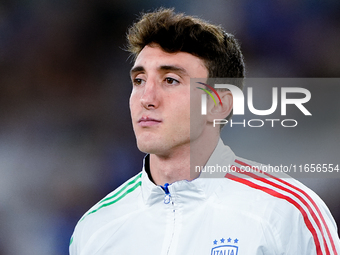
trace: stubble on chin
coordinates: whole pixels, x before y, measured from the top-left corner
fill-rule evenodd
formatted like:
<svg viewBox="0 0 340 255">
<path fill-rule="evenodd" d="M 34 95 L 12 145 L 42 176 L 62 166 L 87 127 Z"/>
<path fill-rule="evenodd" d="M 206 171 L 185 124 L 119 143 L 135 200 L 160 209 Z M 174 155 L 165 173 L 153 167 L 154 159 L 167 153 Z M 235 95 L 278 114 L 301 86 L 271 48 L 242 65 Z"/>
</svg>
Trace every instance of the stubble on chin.
<svg viewBox="0 0 340 255">
<path fill-rule="evenodd" d="M 161 150 L 159 143 L 159 139 L 154 138 L 150 137 L 137 137 L 137 146 L 140 151 L 144 153 L 153 154 L 157 154 L 157 152 Z"/>
</svg>

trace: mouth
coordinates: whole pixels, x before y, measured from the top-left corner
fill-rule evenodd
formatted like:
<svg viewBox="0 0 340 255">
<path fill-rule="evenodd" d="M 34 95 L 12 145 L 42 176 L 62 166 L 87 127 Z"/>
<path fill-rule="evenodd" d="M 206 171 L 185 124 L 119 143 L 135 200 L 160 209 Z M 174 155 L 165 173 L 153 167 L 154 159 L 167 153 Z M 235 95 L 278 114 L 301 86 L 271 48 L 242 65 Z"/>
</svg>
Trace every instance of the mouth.
<svg viewBox="0 0 340 255">
<path fill-rule="evenodd" d="M 144 127 L 149 127 L 157 125 L 161 123 L 162 122 L 161 120 L 148 117 L 143 116 L 143 117 L 138 120 L 138 122 L 139 126 Z"/>
</svg>

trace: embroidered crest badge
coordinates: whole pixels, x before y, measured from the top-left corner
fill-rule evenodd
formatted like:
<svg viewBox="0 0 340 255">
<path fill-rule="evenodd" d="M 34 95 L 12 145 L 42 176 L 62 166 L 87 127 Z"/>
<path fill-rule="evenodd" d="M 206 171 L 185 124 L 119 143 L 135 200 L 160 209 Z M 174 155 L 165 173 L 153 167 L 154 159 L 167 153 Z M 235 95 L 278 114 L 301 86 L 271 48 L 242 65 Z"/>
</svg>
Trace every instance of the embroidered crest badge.
<svg viewBox="0 0 340 255">
<path fill-rule="evenodd" d="M 221 238 L 219 241 L 215 240 L 213 242 L 214 246 L 211 251 L 211 255 L 238 255 L 238 246 L 237 246 L 239 241 L 237 238 L 235 239 L 228 238 L 228 239 Z"/>
</svg>

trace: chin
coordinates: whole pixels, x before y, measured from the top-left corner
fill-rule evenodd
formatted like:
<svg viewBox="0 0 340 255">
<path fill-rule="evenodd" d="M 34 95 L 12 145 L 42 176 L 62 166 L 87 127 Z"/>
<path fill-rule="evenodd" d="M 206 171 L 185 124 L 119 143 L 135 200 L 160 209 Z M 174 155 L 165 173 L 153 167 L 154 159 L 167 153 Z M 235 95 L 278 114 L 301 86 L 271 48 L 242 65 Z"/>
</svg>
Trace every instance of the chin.
<svg viewBox="0 0 340 255">
<path fill-rule="evenodd" d="M 145 153 L 152 154 L 157 154 L 161 149 L 156 143 L 155 145 L 155 141 L 151 140 L 147 141 L 141 141 L 137 140 L 137 146 L 140 151 Z"/>
</svg>

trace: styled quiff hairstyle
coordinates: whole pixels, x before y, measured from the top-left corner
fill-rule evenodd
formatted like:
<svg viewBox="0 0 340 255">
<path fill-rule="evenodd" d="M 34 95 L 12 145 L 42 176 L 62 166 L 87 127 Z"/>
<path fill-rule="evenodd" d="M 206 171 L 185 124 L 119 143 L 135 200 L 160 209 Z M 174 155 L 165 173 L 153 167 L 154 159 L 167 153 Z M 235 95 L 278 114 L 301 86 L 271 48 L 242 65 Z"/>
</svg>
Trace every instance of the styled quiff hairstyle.
<svg viewBox="0 0 340 255">
<path fill-rule="evenodd" d="M 141 18 L 129 28 L 127 36 L 128 44 L 128 50 L 135 59 L 145 46 L 154 43 L 158 44 L 164 51 L 169 53 L 182 52 L 187 52 L 202 59 L 209 73 L 209 78 L 244 78 L 245 72 L 243 57 L 239 45 L 234 36 L 224 31 L 221 26 L 217 26 L 209 23 L 201 19 L 190 16 L 187 16 L 182 13 L 175 13 L 173 9 L 167 9 L 161 8 L 153 12 L 142 14 Z M 242 89 L 243 79 L 234 79 L 237 81 L 232 83 Z"/>
</svg>

